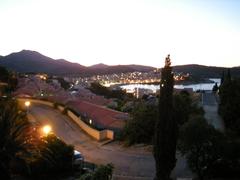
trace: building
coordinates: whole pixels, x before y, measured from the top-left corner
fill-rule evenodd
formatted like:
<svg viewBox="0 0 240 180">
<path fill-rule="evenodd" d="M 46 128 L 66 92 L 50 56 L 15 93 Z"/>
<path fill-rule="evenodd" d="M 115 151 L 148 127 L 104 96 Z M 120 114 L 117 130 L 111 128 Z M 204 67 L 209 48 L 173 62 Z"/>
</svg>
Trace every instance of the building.
<svg viewBox="0 0 240 180">
<path fill-rule="evenodd" d="M 122 130 L 125 125 L 126 122 L 129 117 L 128 113 L 125 113 L 117 111 L 101 106 L 84 101 L 69 101 L 66 105 L 74 110 L 80 114 L 87 119 L 88 123 L 100 129 L 108 129 L 116 131 Z"/>
</svg>

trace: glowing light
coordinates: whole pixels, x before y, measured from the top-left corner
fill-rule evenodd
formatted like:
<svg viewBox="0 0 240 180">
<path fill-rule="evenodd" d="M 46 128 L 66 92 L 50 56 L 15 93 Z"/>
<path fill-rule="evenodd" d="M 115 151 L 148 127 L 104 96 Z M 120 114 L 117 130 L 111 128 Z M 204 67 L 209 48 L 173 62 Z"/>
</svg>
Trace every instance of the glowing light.
<svg viewBox="0 0 240 180">
<path fill-rule="evenodd" d="M 92 119 L 91 120 L 90 118 L 89 123 L 92 124 Z"/>
<path fill-rule="evenodd" d="M 29 107 L 31 103 L 29 102 L 31 101 L 26 101 L 25 104 L 26 107 Z"/>
<path fill-rule="evenodd" d="M 46 135 L 48 135 L 52 130 L 51 126 L 49 125 L 45 125 L 42 129 L 43 133 Z"/>
</svg>

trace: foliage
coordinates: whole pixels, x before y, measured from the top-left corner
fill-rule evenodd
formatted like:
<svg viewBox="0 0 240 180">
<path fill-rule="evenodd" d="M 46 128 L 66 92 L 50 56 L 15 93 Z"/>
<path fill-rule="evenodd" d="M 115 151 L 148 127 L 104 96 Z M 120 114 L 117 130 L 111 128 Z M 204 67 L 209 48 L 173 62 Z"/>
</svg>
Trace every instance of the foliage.
<svg viewBox="0 0 240 180">
<path fill-rule="evenodd" d="M 22 158 L 28 154 L 33 147 L 34 141 L 34 136 L 33 138 L 34 133 L 32 133 L 33 130 L 30 125 L 26 117 L 26 114 L 18 109 L 17 103 L 12 100 L 8 99 L 6 100 L 1 100 L 0 103 L 0 159 L 0 169 L 1 179 L 10 179 L 10 175 L 12 170 L 11 164 Z"/>
<path fill-rule="evenodd" d="M 221 150 L 221 158 L 220 158 L 212 164 L 209 168 L 207 173 L 209 177 L 214 178 L 223 178 L 230 179 L 228 178 L 236 179 L 240 179 L 240 142 L 231 138 L 227 137 L 223 142 Z"/>
<path fill-rule="evenodd" d="M 131 117 L 127 122 L 123 132 L 123 137 L 126 141 L 126 145 L 131 145 L 137 143 L 141 143 L 152 144 L 154 135 L 155 125 L 156 122 L 158 117 L 158 106 L 153 105 L 148 103 L 143 100 L 140 101 L 142 102 L 131 102 L 131 107 L 133 107 L 133 109 L 130 113 Z M 180 93 L 174 94 L 173 99 L 173 117 L 177 122 L 179 126 L 181 126 L 185 123 L 193 116 L 199 115 L 203 115 L 204 113 L 202 108 L 197 106 L 193 101 L 191 96 L 188 92 L 183 90 Z"/>
<path fill-rule="evenodd" d="M 91 83 L 91 87 L 89 89 L 94 93 L 98 95 L 101 95 L 106 97 L 107 98 L 115 98 L 123 100 L 127 95 L 124 90 L 119 89 L 121 90 L 111 90 L 108 88 L 103 86 L 99 83 L 97 82 L 93 82 L 95 83 Z"/>
<path fill-rule="evenodd" d="M 113 169 L 113 165 L 111 164 L 106 164 L 108 165 L 103 166 L 105 165 L 100 165 L 94 172 L 85 174 L 86 175 L 81 176 L 79 180 L 111 180 L 112 178 Z"/>
<path fill-rule="evenodd" d="M 178 146 L 178 150 L 182 153 L 181 154 L 186 156 L 189 166 L 193 172 L 197 173 L 200 179 L 202 179 L 209 174 L 206 173 L 213 167 L 213 164 L 217 162 L 217 160 L 221 158 L 221 150 L 223 147 L 223 140 L 224 138 L 222 134 L 216 130 L 212 126 L 207 124 L 206 120 L 202 116 L 198 116 L 190 120 L 181 127 Z"/>
<path fill-rule="evenodd" d="M 81 175 L 82 176 L 78 179 L 81 180 L 93 180 L 93 174 L 91 173 L 88 173 Z"/>
<path fill-rule="evenodd" d="M 220 99 L 219 109 L 219 113 L 222 117 L 224 121 L 225 125 L 227 129 L 233 131 L 239 135 L 240 135 L 240 110 L 239 112 L 240 106 L 240 79 L 231 79 L 230 71 L 229 73 L 228 71 L 228 76 L 224 78 L 224 80 L 221 86 L 220 87 L 219 93 Z"/>
<path fill-rule="evenodd" d="M 159 118 L 156 123 L 154 143 L 154 155 L 156 167 L 156 179 L 163 179 L 165 180 L 170 179 L 170 174 L 172 170 L 175 166 L 176 160 L 176 152 L 177 130 L 177 124 L 176 120 L 173 116 L 173 88 L 174 82 L 171 63 L 169 54 L 165 61 L 165 65 L 161 73 L 160 91 L 159 104 Z"/>
<path fill-rule="evenodd" d="M 113 165 L 111 164 L 107 164 L 106 166 L 100 165 L 95 171 L 93 175 L 93 179 L 96 180 L 111 180 L 112 178 L 113 169 Z"/>
<path fill-rule="evenodd" d="M 193 97 L 186 91 L 184 90 L 177 94 L 174 94 L 173 99 L 173 103 L 174 111 L 173 116 L 176 120 L 179 126 L 181 126 L 185 123 L 193 116 L 200 115 L 198 116 L 204 115 L 204 112 L 203 108 L 198 106 L 198 104 L 193 101 Z"/>
<path fill-rule="evenodd" d="M 190 113 L 191 113 L 192 105 L 192 100 L 189 93 L 186 91 L 182 91 L 178 94 L 175 94 L 173 98 L 173 103 L 174 111 L 173 115 L 176 120 L 177 121 L 179 125 L 183 125 L 184 123 L 188 121 Z"/>
<path fill-rule="evenodd" d="M 9 73 L 4 67 L 0 66 L 0 72 L 1 76 L 0 77 L 0 81 L 4 82 L 8 82 L 9 77 Z"/>
<path fill-rule="evenodd" d="M 12 73 L 8 71 L 3 67 L 0 66 L 0 82 L 3 82 L 8 84 L 7 89 L 6 87 L 6 91 L 7 93 L 13 91 L 17 86 L 17 82 L 18 84 L 17 78 L 14 73 Z"/>
<path fill-rule="evenodd" d="M 133 104 L 134 106 L 134 102 L 132 101 L 127 101 L 126 103 L 122 105 L 121 110 L 123 112 L 132 112 L 134 108 Z"/>
<path fill-rule="evenodd" d="M 62 88 L 66 90 L 70 88 L 70 83 L 66 81 L 61 77 L 58 77 L 57 79 L 59 83 L 60 83 Z"/>
<path fill-rule="evenodd" d="M 52 176 L 60 176 L 65 173 L 71 172 L 73 163 L 73 150 L 74 150 L 73 146 L 67 144 L 53 134 L 51 134 L 41 138 L 38 146 L 39 152 L 33 159 L 29 162 L 31 171 L 30 175 L 36 178 L 36 177 L 40 178 L 43 176 L 47 177 Z"/>
<path fill-rule="evenodd" d="M 147 143 L 152 143 L 154 132 L 155 123 L 157 119 L 158 110 L 157 107 L 144 104 L 145 103 L 141 102 L 136 105 L 131 113 L 131 118 L 128 120 L 124 130 L 124 136 L 126 140 L 127 145 L 131 145 L 137 143 L 144 143 L 149 144 Z"/>
</svg>

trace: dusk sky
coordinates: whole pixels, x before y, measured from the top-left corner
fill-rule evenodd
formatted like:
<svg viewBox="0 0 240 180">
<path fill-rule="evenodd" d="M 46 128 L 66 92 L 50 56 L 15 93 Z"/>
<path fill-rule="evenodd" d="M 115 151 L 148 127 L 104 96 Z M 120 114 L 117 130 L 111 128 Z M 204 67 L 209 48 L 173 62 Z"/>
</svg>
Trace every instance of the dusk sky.
<svg viewBox="0 0 240 180">
<path fill-rule="evenodd" d="M 62 58 L 73 62 L 77 62 L 83 65 L 90 65 L 100 63 L 111 64 L 139 64 L 160 67 L 163 65 L 165 56 L 170 53 L 173 65 L 190 64 L 197 64 L 232 67 L 231 66 L 240 66 L 240 0 L 145 0 L 0 0 L 0 55 L 5 55 L 25 49 L 38 51 L 43 54 L 56 59 Z"/>
</svg>

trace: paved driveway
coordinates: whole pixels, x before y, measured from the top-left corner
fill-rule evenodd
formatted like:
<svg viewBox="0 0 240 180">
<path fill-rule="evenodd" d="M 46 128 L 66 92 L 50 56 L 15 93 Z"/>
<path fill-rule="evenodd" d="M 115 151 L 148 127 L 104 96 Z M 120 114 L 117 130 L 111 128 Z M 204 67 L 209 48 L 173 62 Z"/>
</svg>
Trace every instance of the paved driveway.
<svg viewBox="0 0 240 180">
<path fill-rule="evenodd" d="M 64 116 L 56 110 L 43 105 L 33 105 L 30 109 L 30 114 L 34 117 L 36 121 L 42 124 L 50 124 L 52 127 L 55 134 L 69 144 L 73 144 L 77 150 L 83 153 L 84 156 L 87 161 L 92 162 L 99 164 L 114 163 L 114 173 L 115 179 L 152 179 L 155 173 L 155 169 L 154 160 L 151 152 L 137 151 L 137 149 L 133 150 L 129 150 L 125 148 L 121 148 L 115 144 L 112 145 L 111 143 L 107 145 L 101 146 L 101 143 L 97 142 L 84 133 L 73 121 L 66 116 Z"/>
<path fill-rule="evenodd" d="M 115 142 L 102 146 L 101 143 L 97 142 L 84 133 L 73 121 L 66 116 L 63 115 L 56 110 L 45 105 L 33 104 L 31 107 L 29 112 L 34 119 L 42 124 L 50 124 L 53 128 L 53 132 L 59 137 L 69 144 L 73 144 L 77 150 L 83 153 L 86 160 L 97 164 L 101 164 L 112 163 L 114 166 L 114 179 L 118 180 L 122 179 L 131 180 L 137 179 L 146 180 L 152 180 L 154 176 L 155 172 L 155 163 L 151 151 L 147 151 L 140 148 L 125 148 L 121 146 L 116 142 Z M 175 169 L 172 173 L 173 177 L 190 177 L 191 173 L 188 169 L 185 159 L 177 155 L 178 161 Z"/>
</svg>

